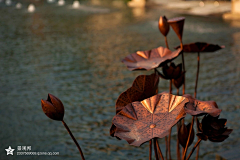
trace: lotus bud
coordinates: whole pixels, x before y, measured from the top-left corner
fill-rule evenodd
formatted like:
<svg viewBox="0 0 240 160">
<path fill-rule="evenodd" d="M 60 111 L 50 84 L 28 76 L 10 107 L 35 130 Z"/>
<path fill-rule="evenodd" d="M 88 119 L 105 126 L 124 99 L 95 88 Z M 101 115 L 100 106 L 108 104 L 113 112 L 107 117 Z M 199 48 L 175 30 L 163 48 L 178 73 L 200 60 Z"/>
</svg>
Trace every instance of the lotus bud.
<svg viewBox="0 0 240 160">
<path fill-rule="evenodd" d="M 178 18 L 173 18 L 169 20 L 168 21 L 168 22 L 177 35 L 181 42 L 182 40 L 183 29 L 184 25 L 185 17 L 176 17 Z"/>
<path fill-rule="evenodd" d="M 181 87 L 184 82 L 184 76 L 185 72 L 182 72 L 180 76 L 181 77 L 177 77 L 179 78 L 173 80 L 173 82 L 174 86 L 178 89 Z"/>
<path fill-rule="evenodd" d="M 48 96 L 47 100 L 43 100 L 42 98 L 41 102 L 42 108 L 44 113 L 50 118 L 54 120 L 61 121 L 63 121 L 64 113 L 64 107 L 61 101 L 62 100 L 60 100 L 56 97 L 54 95 L 48 94 Z"/>
<path fill-rule="evenodd" d="M 160 16 L 158 25 L 159 27 L 160 32 L 166 37 L 168 33 L 170 28 L 168 22 L 167 23 L 167 19 L 164 15 L 163 17 L 161 16 Z"/>
<path fill-rule="evenodd" d="M 187 143 L 188 137 L 190 130 L 191 124 L 190 122 L 187 126 L 183 123 L 180 127 L 178 131 L 178 136 L 179 142 L 183 148 L 185 148 Z M 188 144 L 188 148 L 193 142 L 194 138 L 195 134 L 194 135 L 194 130 L 193 128 L 191 134 L 190 139 Z"/>
</svg>

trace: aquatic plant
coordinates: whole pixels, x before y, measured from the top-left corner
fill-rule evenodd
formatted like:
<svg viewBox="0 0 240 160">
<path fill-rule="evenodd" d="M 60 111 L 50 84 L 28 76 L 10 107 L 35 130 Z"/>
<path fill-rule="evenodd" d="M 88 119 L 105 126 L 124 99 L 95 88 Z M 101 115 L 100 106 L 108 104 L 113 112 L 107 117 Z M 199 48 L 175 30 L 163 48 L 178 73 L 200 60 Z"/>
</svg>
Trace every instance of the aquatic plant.
<svg viewBox="0 0 240 160">
<path fill-rule="evenodd" d="M 64 108 L 63 104 L 60 99 L 55 96 L 51 94 L 48 94 L 48 96 L 47 100 L 43 100 L 42 98 L 41 103 L 43 112 L 50 118 L 54 120 L 61 121 L 63 121 L 62 122 L 64 126 L 67 130 L 77 147 L 79 151 L 82 158 L 82 160 L 85 160 L 83 153 L 80 146 L 79 145 L 72 133 L 68 126 L 64 121 L 63 119 L 64 115 Z"/>
<path fill-rule="evenodd" d="M 168 20 L 165 16 L 159 18 L 158 28 L 165 38 L 166 48 L 160 46 L 156 49 L 145 51 L 139 51 L 124 58 L 122 62 L 132 71 L 140 69 L 143 70 L 150 70 L 152 69 L 163 79 L 169 80 L 169 93 L 165 92 L 161 93 L 162 94 L 150 95 L 145 100 L 131 101 L 126 101 L 129 103 L 124 103 L 125 107 L 119 112 L 114 117 L 112 121 L 116 128 L 114 134 L 110 134 L 126 141 L 131 145 L 139 146 L 143 143 L 149 141 L 149 159 L 151 159 L 152 143 L 154 147 L 156 159 L 164 159 L 163 155 L 160 149 L 157 138 L 165 138 L 165 145 L 166 150 L 165 155 L 165 159 L 172 159 L 171 158 L 171 129 L 176 123 L 178 133 L 177 144 L 177 159 L 189 159 L 196 148 L 199 150 L 199 145 L 202 139 L 206 140 L 208 139 L 213 142 L 220 142 L 226 139 L 233 130 L 225 128 L 225 120 L 219 119 L 218 118 L 222 110 L 218 108 L 216 102 L 212 101 L 201 101 L 196 98 L 200 64 L 200 52 L 214 52 L 225 47 L 222 46 L 210 44 L 203 42 L 199 42 L 183 45 L 182 39 L 185 19 L 184 17 L 179 17 Z M 194 97 L 189 94 L 185 94 L 185 75 L 184 52 L 198 52 L 198 65 L 196 77 Z M 180 41 L 180 46 L 176 47 L 178 52 L 176 53 L 167 50 L 169 47 L 167 40 L 167 36 L 169 32 L 169 26 L 172 27 Z M 169 115 L 173 114 L 171 108 L 173 103 L 182 104 L 181 116 L 175 119 L 174 123 L 170 123 L 171 119 Z M 193 127 L 195 121 L 197 121 L 197 126 L 198 130 L 197 135 L 199 138 L 190 153 L 186 158 L 188 147 L 190 147 L 194 140 L 195 134 Z M 178 97 L 182 97 L 181 100 L 172 99 L 172 82 L 177 89 L 177 95 L 179 95 L 179 90 L 182 85 L 182 96 L 175 96 Z M 172 62 L 180 53 L 182 56 L 182 63 L 177 65 Z M 188 114 L 192 116 L 192 121 L 186 126 L 184 120 L 185 114 Z M 161 117 L 162 113 L 165 118 L 156 120 L 152 117 Z M 205 116 L 200 124 L 198 118 L 203 115 Z M 181 156 L 179 144 L 183 147 L 183 152 Z M 137 98 L 137 94 L 131 95 L 131 97 Z M 156 134 L 154 130 L 156 128 L 160 129 Z M 162 67 L 162 73 L 157 69 Z M 166 125 L 164 120 L 168 121 L 168 125 Z M 165 100 L 160 98 L 165 96 Z M 152 92 L 156 91 L 156 87 Z M 197 155 L 196 160 L 198 157 L 198 150 Z M 168 52 L 164 52 L 165 49 Z M 166 112 L 160 112 L 164 110 Z"/>
<path fill-rule="evenodd" d="M 119 139 L 124 139 L 131 145 L 136 146 L 140 146 L 144 143 L 149 142 L 149 159 L 152 159 L 152 147 L 153 145 L 156 160 L 163 159 L 171 159 L 171 132 L 173 127 L 177 126 L 177 159 L 188 160 L 197 147 L 197 152 L 196 159 L 198 159 L 199 145 L 202 140 L 208 140 L 212 142 L 221 142 L 228 138 L 232 131 L 226 127 L 227 119 L 218 119 L 222 111 L 214 101 L 202 101 L 197 98 L 197 88 L 200 66 L 200 52 L 213 52 L 225 47 L 216 45 L 201 42 L 192 43 L 183 45 L 182 39 L 185 19 L 184 17 L 173 18 L 168 20 L 165 16 L 159 18 L 158 26 L 165 39 L 166 48 L 161 46 L 156 48 L 145 51 L 138 51 L 125 57 L 122 61 L 130 71 L 143 70 L 153 70 L 152 75 L 140 75 L 136 77 L 131 87 L 119 95 L 115 105 L 116 113 L 112 120 L 112 124 L 110 130 L 110 135 Z M 81 148 L 63 119 L 64 115 L 64 107 L 61 101 L 55 96 L 48 94 L 47 100 L 41 100 L 42 108 L 45 114 L 50 118 L 62 122 L 77 146 L 82 158 L 84 158 Z M 197 63 L 197 72 L 196 76 L 194 96 L 185 93 L 185 74 L 186 74 L 184 58 L 184 52 L 198 52 Z M 167 41 L 167 37 L 171 25 L 180 41 L 180 45 L 173 51 L 169 50 L 169 46 Z M 164 80 L 169 80 L 169 91 L 158 93 L 158 85 L 161 77 Z M 165 156 L 162 152 L 158 140 L 160 138 L 165 138 Z M 191 152 L 187 156 L 187 150 L 193 143 L 196 136 L 198 140 L 192 148 Z M 188 114 L 192 117 L 192 121 L 186 125 L 184 118 Z M 182 63 L 175 65 L 174 61 L 180 54 L 182 58 Z M 172 83 L 177 89 L 177 95 L 172 95 Z M 193 126 L 195 122 L 198 130 L 195 132 Z M 200 124 L 198 118 L 204 116 Z M 180 95 L 179 91 L 182 86 L 182 94 Z M 181 156 L 180 145 L 183 151 Z M 163 71 L 158 71 L 160 67 Z"/>
</svg>

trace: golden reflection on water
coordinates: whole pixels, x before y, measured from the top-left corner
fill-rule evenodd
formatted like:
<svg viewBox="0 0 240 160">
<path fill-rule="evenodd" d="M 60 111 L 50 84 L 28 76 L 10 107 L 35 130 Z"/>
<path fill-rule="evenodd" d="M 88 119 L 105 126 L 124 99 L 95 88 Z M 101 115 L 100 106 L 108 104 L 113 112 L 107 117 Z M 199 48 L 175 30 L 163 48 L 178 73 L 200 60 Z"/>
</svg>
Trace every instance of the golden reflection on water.
<svg viewBox="0 0 240 160">
<path fill-rule="evenodd" d="M 231 50 L 232 50 L 232 53 L 239 62 L 240 60 L 240 32 L 235 32 L 237 33 L 233 33 L 232 38 L 233 36 L 233 43 L 234 43 Z M 237 72 L 236 71 L 237 76 L 236 77 L 240 78 L 240 63 L 237 63 L 237 68 L 236 66 Z M 240 23 L 239 21 L 239 25 L 240 27 Z"/>
<path fill-rule="evenodd" d="M 137 18 L 145 15 L 145 8 L 143 7 L 135 7 L 137 8 L 132 8 L 132 10 L 133 16 Z"/>
</svg>

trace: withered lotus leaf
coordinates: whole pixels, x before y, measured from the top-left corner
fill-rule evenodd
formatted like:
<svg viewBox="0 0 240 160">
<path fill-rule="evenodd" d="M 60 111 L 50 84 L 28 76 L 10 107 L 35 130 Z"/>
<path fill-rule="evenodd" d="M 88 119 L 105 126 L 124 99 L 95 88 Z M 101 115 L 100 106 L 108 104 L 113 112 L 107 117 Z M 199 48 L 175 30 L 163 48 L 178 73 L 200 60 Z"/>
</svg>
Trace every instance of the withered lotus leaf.
<svg viewBox="0 0 240 160">
<path fill-rule="evenodd" d="M 140 102 L 134 102 L 128 105 L 123 109 L 115 116 L 114 116 L 112 121 L 114 125 L 115 125 L 117 129 L 114 135 L 122 139 L 125 139 L 130 145 L 139 146 L 145 142 L 155 137 L 162 138 L 169 134 L 169 129 L 178 122 L 181 118 L 185 117 L 184 106 L 188 101 L 188 99 L 184 97 L 180 96 L 176 96 L 168 93 L 161 93 L 159 94 L 144 100 Z"/>
<path fill-rule="evenodd" d="M 48 96 L 47 100 L 43 100 L 42 98 L 41 103 L 43 112 L 50 118 L 54 120 L 62 121 L 64 116 L 64 107 L 60 99 L 59 99 L 55 96 L 51 94 L 48 94 Z"/>
<path fill-rule="evenodd" d="M 217 45 L 213 44 L 209 44 L 204 42 L 194 42 L 196 43 L 192 43 L 183 45 L 183 51 L 186 52 L 214 52 L 221 49 L 225 48 L 226 47 Z M 176 48 L 175 46 L 175 49 L 179 49 L 180 47 L 181 46 L 177 46 Z"/>
<path fill-rule="evenodd" d="M 158 25 L 159 27 L 160 32 L 165 36 L 167 36 L 168 33 L 170 28 L 168 22 L 166 21 L 168 21 L 166 17 L 165 16 L 161 17 L 163 16 L 160 16 Z"/>
<path fill-rule="evenodd" d="M 208 139 L 213 142 L 221 142 L 228 138 L 232 131 L 232 129 L 227 129 L 229 128 L 225 127 L 227 120 L 225 119 L 218 119 L 218 115 L 217 117 L 212 117 L 211 115 L 207 115 L 202 119 L 201 128 L 199 126 L 199 131 L 201 132 L 196 135 L 203 140 L 207 140 Z"/>
<path fill-rule="evenodd" d="M 196 115 L 209 114 L 214 117 L 218 116 L 221 112 L 223 110 L 219 109 L 218 108 L 218 107 L 216 103 L 217 102 L 211 101 L 201 101 L 194 98 L 190 95 L 188 94 L 186 94 L 182 96 L 188 98 L 189 102 L 189 103 L 186 104 L 185 108 L 185 112 L 191 115 L 196 116 Z"/>
<path fill-rule="evenodd" d="M 159 79 L 158 75 L 154 73 L 150 75 L 139 75 L 134 81 L 131 87 L 121 94 L 120 95 L 117 100 L 116 103 L 116 113 L 117 113 L 123 109 L 128 103 L 131 103 L 135 101 L 141 101 L 148 98 L 153 96 L 157 94 Z"/>
<path fill-rule="evenodd" d="M 186 126 L 183 122 L 183 125 L 182 123 L 178 131 L 178 136 L 179 142 L 184 149 L 185 147 L 187 142 L 190 129 L 191 125 L 191 123 L 190 123 Z M 188 146 L 190 146 L 193 142 L 195 134 L 194 133 L 194 128 L 191 133 L 190 140 Z"/>
<path fill-rule="evenodd" d="M 134 71 L 132 70 L 137 70 L 141 69 L 146 70 L 150 70 L 158 67 L 165 62 L 168 62 L 174 59 L 181 53 L 181 49 L 174 51 L 173 52 L 166 48 L 162 47 L 159 47 L 154 49 L 146 51 L 138 51 L 135 53 L 129 55 L 122 60 L 123 63 L 127 66 L 129 70 Z"/>
<path fill-rule="evenodd" d="M 178 89 L 181 87 L 184 82 L 184 76 L 185 72 L 182 72 L 180 76 L 176 79 L 173 80 L 173 82 L 174 86 Z"/>
<path fill-rule="evenodd" d="M 141 101 L 148 98 L 153 96 L 157 94 L 158 90 L 159 76 L 156 74 L 154 73 L 150 75 L 139 75 L 134 81 L 131 87 L 121 94 L 120 95 L 117 100 L 116 103 L 116 113 L 120 112 L 126 105 L 135 101 Z M 110 135 L 113 136 L 115 136 L 114 135 L 116 128 L 114 125 L 112 125 L 110 131 Z"/>
<path fill-rule="evenodd" d="M 181 41 L 182 41 L 182 37 L 184 25 L 185 17 L 178 17 L 170 19 L 169 18 L 168 22 L 177 35 L 180 40 Z"/>
<path fill-rule="evenodd" d="M 177 66 L 173 63 L 171 63 L 169 67 L 166 63 L 162 68 L 163 74 L 164 75 L 160 74 L 160 78 L 161 77 L 165 79 L 175 79 L 179 78 L 182 72 L 182 64 L 178 64 Z"/>
</svg>

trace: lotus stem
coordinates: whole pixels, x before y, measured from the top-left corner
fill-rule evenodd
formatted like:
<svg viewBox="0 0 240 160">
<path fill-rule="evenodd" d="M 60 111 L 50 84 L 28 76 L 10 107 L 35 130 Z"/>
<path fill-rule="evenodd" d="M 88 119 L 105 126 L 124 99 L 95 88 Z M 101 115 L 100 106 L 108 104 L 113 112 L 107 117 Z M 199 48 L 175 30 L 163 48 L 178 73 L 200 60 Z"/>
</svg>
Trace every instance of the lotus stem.
<svg viewBox="0 0 240 160">
<path fill-rule="evenodd" d="M 171 132 L 172 128 L 170 128 L 169 132 L 168 143 L 168 147 L 169 155 L 169 159 L 171 160 L 171 146 L 170 148 L 171 140 Z"/>
<path fill-rule="evenodd" d="M 165 37 L 164 35 L 166 47 L 167 48 L 169 49 L 169 47 L 167 39 L 166 35 Z"/>
<path fill-rule="evenodd" d="M 149 160 L 153 159 L 152 158 L 152 140 L 149 140 Z"/>
<path fill-rule="evenodd" d="M 200 52 L 198 52 L 197 62 L 198 60 L 197 67 L 197 71 L 196 78 L 195 87 L 194 98 L 196 98 L 197 94 L 197 89 L 198 81 L 200 66 Z M 198 160 L 199 150 L 200 145 L 198 145 L 196 155 L 196 160 Z M 199 141 L 199 138 L 198 139 Z"/>
<path fill-rule="evenodd" d="M 158 155 L 156 143 L 156 138 L 153 138 L 152 142 L 153 140 L 154 150 L 156 160 L 159 160 Z"/>
<path fill-rule="evenodd" d="M 196 158 L 196 160 L 198 160 L 199 153 L 200 147 L 200 143 L 197 147 Z M 197 127 L 197 132 L 199 132 L 198 125 Z M 198 141 L 200 139 L 198 136 Z M 197 118 L 196 116 L 196 120 L 197 122 Z"/>
<path fill-rule="evenodd" d="M 168 147 L 169 159 L 171 160 L 171 149 L 170 145 L 171 143 L 171 129 L 172 129 L 171 127 L 169 131 L 168 142 Z M 171 99 L 172 87 L 172 79 L 170 79 L 169 87 L 169 102 L 168 111 L 170 108 L 170 104 L 171 100 L 170 99 Z"/>
<path fill-rule="evenodd" d="M 200 54 L 198 51 L 198 55 L 197 60 L 198 61 L 197 66 L 197 72 L 196 77 L 195 88 L 194 97 L 195 99 L 197 95 L 197 91 L 198 79 L 199 75 L 200 61 Z"/>
<path fill-rule="evenodd" d="M 189 159 L 196 148 L 198 146 L 199 146 L 200 143 L 202 139 L 198 139 L 197 143 L 196 143 L 191 151 L 188 156 L 186 160 L 190 160 Z"/>
<path fill-rule="evenodd" d="M 183 68 L 183 72 L 185 72 L 185 67 L 184 58 L 183 45 L 182 40 L 180 40 L 180 44 L 182 51 L 182 60 Z M 185 93 L 185 73 L 184 76 L 184 81 L 183 86 L 182 95 L 186 94 Z"/>
<path fill-rule="evenodd" d="M 67 125 L 64 121 L 63 119 L 62 121 L 63 125 L 64 125 L 71 137 L 75 143 L 79 151 L 82 158 L 82 160 L 85 160 L 83 153 L 80 146 L 79 145 L 72 133 Z"/>
<path fill-rule="evenodd" d="M 177 96 L 179 96 L 179 88 L 177 88 Z"/>
<path fill-rule="evenodd" d="M 162 160 L 164 160 L 164 158 L 161 151 L 160 146 L 159 146 L 157 138 L 156 137 L 156 141 L 155 142 L 157 146 L 158 150 L 159 153 Z"/>
<path fill-rule="evenodd" d="M 182 160 L 184 160 L 186 156 L 187 151 L 190 139 L 192 130 L 193 128 L 194 120 L 194 116 L 192 116 L 192 120 L 190 128 L 188 137 L 187 142 L 185 147 L 184 152 L 182 156 Z"/>
<path fill-rule="evenodd" d="M 180 149 L 179 144 L 179 140 L 177 135 L 177 159 L 180 160 L 181 158 Z M 178 134 L 179 126 L 179 121 L 177 124 L 177 132 Z"/>
<path fill-rule="evenodd" d="M 165 138 L 165 144 L 166 148 L 165 152 L 166 158 L 165 156 L 166 160 L 168 160 L 168 139 L 166 135 Z"/>
</svg>

